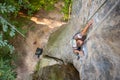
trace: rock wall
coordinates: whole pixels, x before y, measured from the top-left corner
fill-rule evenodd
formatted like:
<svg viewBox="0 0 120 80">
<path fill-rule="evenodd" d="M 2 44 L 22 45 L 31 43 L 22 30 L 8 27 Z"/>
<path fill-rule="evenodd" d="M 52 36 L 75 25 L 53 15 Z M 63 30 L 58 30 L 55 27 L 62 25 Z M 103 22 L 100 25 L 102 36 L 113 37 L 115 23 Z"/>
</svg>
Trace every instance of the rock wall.
<svg viewBox="0 0 120 80">
<path fill-rule="evenodd" d="M 33 79 L 31 80 L 79 80 L 79 76 L 78 72 L 74 67 L 72 64 L 63 65 L 57 64 L 51 66 L 50 65 L 42 68 L 41 68 L 39 72 L 37 72 L 33 75 Z"/>
<path fill-rule="evenodd" d="M 120 80 L 120 56 L 120 35 L 119 37 L 120 31 L 120 1 L 118 0 L 74 0 L 73 3 L 71 19 L 68 24 L 69 25 L 65 25 L 58 30 L 54 33 L 51 36 L 48 42 L 48 44 L 44 53 L 44 55 L 47 55 L 55 57 L 61 59 L 65 62 L 74 64 L 74 65 L 79 72 L 79 73 L 81 80 Z M 84 28 L 85 25 L 90 18 L 91 18 L 94 20 L 94 24 L 93 25 L 89 31 L 87 38 L 88 39 L 85 45 L 86 47 L 85 46 L 88 55 L 87 56 L 84 60 L 78 60 L 76 59 L 76 55 L 74 55 L 72 50 L 71 43 L 70 44 L 73 35 L 77 32 Z"/>
</svg>

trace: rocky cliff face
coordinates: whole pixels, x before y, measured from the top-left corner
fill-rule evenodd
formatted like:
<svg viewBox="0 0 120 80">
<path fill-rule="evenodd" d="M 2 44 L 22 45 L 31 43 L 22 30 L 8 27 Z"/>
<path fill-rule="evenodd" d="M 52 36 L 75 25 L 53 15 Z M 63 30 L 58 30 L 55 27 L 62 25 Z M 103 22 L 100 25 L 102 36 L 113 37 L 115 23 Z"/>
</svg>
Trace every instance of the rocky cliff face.
<svg viewBox="0 0 120 80">
<path fill-rule="evenodd" d="M 74 64 L 75 68 L 79 71 L 79 73 L 81 80 L 120 80 L 120 44 L 120 35 L 119 37 L 120 31 L 120 1 L 118 0 L 74 0 L 73 3 L 71 19 L 69 22 L 69 24 L 62 27 L 54 33 L 51 36 L 49 40 L 48 44 L 44 53 L 44 55 L 47 55 L 58 58 L 62 60 L 66 63 L 70 63 Z M 76 57 L 73 52 L 72 49 L 70 42 L 74 34 L 79 31 L 84 27 L 86 23 L 91 17 L 94 21 L 94 23 L 93 25 L 89 31 L 87 38 L 88 39 L 86 43 L 87 44 L 84 44 L 85 51 L 87 54 L 87 56 L 82 60 L 77 60 Z"/>
<path fill-rule="evenodd" d="M 72 64 L 62 65 L 60 64 L 56 64 L 51 66 L 50 65 L 42 68 L 41 69 L 37 74 L 37 72 L 33 75 L 33 79 L 31 80 L 79 80 L 79 75 L 77 70 L 76 72 L 76 70 Z"/>
</svg>

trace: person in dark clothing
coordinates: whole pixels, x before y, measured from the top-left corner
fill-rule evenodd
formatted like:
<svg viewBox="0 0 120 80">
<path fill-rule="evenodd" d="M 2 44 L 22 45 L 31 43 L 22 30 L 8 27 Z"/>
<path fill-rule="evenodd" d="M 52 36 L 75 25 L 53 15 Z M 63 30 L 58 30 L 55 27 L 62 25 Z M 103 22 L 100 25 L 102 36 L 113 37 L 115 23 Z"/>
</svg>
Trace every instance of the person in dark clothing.
<svg viewBox="0 0 120 80">
<path fill-rule="evenodd" d="M 42 55 L 43 49 L 44 48 L 37 48 L 36 51 L 35 56 L 36 54 L 39 59 L 40 55 Z"/>
</svg>

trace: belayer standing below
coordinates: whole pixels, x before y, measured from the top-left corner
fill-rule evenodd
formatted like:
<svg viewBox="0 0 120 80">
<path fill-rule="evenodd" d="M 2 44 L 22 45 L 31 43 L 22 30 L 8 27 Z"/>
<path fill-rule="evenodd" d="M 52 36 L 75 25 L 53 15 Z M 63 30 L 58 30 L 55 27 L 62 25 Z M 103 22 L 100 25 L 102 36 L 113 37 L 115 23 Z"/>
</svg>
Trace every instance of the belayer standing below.
<svg viewBox="0 0 120 80">
<path fill-rule="evenodd" d="M 43 51 L 43 48 L 39 48 L 39 46 L 36 50 L 35 54 L 38 58 L 42 55 Z"/>
<path fill-rule="evenodd" d="M 78 59 L 79 59 L 81 55 L 81 57 L 84 56 L 84 52 L 81 50 L 81 46 L 84 44 L 84 40 L 86 39 L 87 30 L 88 31 L 90 26 L 92 25 L 93 21 L 92 19 L 89 23 L 88 21 L 88 23 L 85 27 L 81 32 L 77 33 L 73 36 L 73 45 L 72 43 L 73 52 L 78 55 Z"/>
</svg>

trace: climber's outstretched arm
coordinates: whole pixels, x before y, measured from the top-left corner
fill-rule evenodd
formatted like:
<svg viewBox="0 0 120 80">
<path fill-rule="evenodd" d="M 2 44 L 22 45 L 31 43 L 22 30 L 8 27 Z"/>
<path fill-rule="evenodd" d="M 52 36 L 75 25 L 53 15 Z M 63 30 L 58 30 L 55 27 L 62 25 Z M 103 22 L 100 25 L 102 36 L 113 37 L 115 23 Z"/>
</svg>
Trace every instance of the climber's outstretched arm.
<svg viewBox="0 0 120 80">
<path fill-rule="evenodd" d="M 87 32 L 90 26 L 92 25 L 93 21 L 92 19 L 85 27 L 82 31 L 81 33 L 82 35 L 86 35 Z"/>
</svg>

